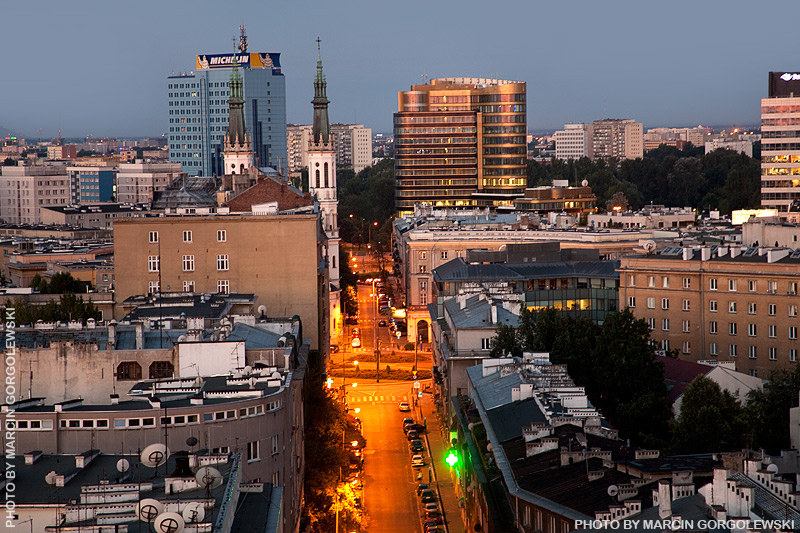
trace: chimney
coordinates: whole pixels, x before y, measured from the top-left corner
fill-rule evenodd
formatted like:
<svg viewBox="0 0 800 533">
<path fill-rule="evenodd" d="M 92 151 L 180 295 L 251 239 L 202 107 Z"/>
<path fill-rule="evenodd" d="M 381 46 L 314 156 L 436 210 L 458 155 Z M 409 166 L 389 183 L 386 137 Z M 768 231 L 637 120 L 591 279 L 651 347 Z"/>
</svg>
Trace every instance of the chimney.
<svg viewBox="0 0 800 533">
<path fill-rule="evenodd" d="M 119 395 L 117 394 L 111 394 L 110 397 L 110 403 L 113 405 L 118 405 L 119 403 Z"/>
<path fill-rule="evenodd" d="M 491 323 L 493 324 L 497 324 L 498 320 L 498 312 L 496 304 L 492 303 L 490 307 L 491 311 Z"/>
<path fill-rule="evenodd" d="M 141 323 L 137 323 L 135 326 L 135 350 L 142 350 L 144 343 L 144 325 Z"/>
<path fill-rule="evenodd" d="M 671 508 L 671 489 L 670 482 L 667 480 L 663 479 L 659 481 L 658 488 L 659 516 L 662 520 L 668 518 L 672 515 Z"/>
<path fill-rule="evenodd" d="M 693 249 L 688 247 L 684 247 L 683 250 L 683 260 L 691 260 L 693 256 Z"/>
<path fill-rule="evenodd" d="M 115 347 L 116 339 L 116 321 L 112 320 L 108 326 L 108 334 L 107 349 L 112 351 Z"/>
<path fill-rule="evenodd" d="M 706 261 L 710 260 L 711 256 L 711 248 L 709 247 L 702 247 L 701 250 L 701 259 L 702 261 Z"/>
<path fill-rule="evenodd" d="M 737 246 L 731 246 L 730 250 L 730 254 L 731 258 L 733 258 L 738 257 L 741 253 L 741 248 Z"/>
</svg>

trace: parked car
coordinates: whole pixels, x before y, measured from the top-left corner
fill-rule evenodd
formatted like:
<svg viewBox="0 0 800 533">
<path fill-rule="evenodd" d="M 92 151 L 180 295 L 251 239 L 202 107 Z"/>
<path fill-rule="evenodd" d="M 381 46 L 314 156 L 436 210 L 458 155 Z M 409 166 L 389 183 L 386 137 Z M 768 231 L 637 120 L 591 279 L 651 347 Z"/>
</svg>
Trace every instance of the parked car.
<svg viewBox="0 0 800 533">
<path fill-rule="evenodd" d="M 412 467 L 421 467 L 425 465 L 424 459 L 422 455 L 420 454 L 414 454 L 411 459 L 411 463 Z"/>
<path fill-rule="evenodd" d="M 413 430 L 417 432 L 417 433 L 421 435 L 425 430 L 425 426 L 416 423 L 412 423 L 406 432 L 409 431 Z"/>
<path fill-rule="evenodd" d="M 412 440 L 419 439 L 419 433 L 413 430 L 411 430 L 406 433 L 407 440 L 411 441 Z"/>
<path fill-rule="evenodd" d="M 426 533 L 436 533 L 440 531 L 443 531 L 434 520 L 426 520 L 423 524 L 423 528 Z"/>
<path fill-rule="evenodd" d="M 405 425 L 404 423 L 403 430 L 405 434 L 414 429 L 414 424 L 412 423 L 406 423 Z"/>
<path fill-rule="evenodd" d="M 405 427 L 406 424 L 413 424 L 414 422 L 412 418 L 407 417 L 403 419 L 403 426 Z"/>
<path fill-rule="evenodd" d="M 399 411 L 404 412 L 408 412 L 412 409 L 407 401 L 400 401 L 398 405 Z"/>
<path fill-rule="evenodd" d="M 444 521 L 443 516 L 440 511 L 437 510 L 433 511 L 426 511 L 425 516 L 426 520 L 431 520 L 438 524 L 443 524 Z"/>
<path fill-rule="evenodd" d="M 425 503 L 434 502 L 436 501 L 436 497 L 433 491 L 429 489 L 424 489 L 426 490 L 421 491 L 420 496 L 422 502 Z"/>
<path fill-rule="evenodd" d="M 425 483 L 421 483 L 417 486 L 416 490 L 416 494 L 419 496 L 423 490 L 429 490 L 429 485 Z"/>
<path fill-rule="evenodd" d="M 438 504 L 434 502 L 429 503 L 425 504 L 425 510 L 426 512 L 431 511 L 438 511 Z"/>
<path fill-rule="evenodd" d="M 419 452 L 424 451 L 424 445 L 423 445 L 421 440 L 417 439 L 413 439 L 415 440 L 410 441 L 410 448 L 412 452 Z"/>
<path fill-rule="evenodd" d="M 382 319 L 381 319 L 378 324 L 379 327 L 386 327 L 387 325 L 386 321 Z"/>
</svg>

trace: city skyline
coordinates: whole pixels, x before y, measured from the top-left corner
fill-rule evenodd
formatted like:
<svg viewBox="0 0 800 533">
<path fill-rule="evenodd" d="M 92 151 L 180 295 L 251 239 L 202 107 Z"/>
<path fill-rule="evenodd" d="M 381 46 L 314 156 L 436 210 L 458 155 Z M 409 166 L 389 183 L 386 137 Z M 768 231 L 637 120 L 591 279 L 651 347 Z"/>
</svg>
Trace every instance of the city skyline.
<svg viewBox="0 0 800 533">
<path fill-rule="evenodd" d="M 168 130 L 166 85 L 169 74 L 193 70 L 195 55 L 231 52 L 240 25 L 246 25 L 250 51 L 280 52 L 287 93 L 287 123 L 308 123 L 318 36 L 322 41 L 322 58 L 325 63 L 332 122 L 361 123 L 377 132 L 392 132 L 392 115 L 397 109 L 397 93 L 428 79 L 452 76 L 491 77 L 528 83 L 528 131 L 555 130 L 570 122 L 589 122 L 604 118 L 632 118 L 649 128 L 662 126 L 717 125 L 755 125 L 760 123 L 760 99 L 767 95 L 767 72 L 800 69 L 790 56 L 794 50 L 791 27 L 800 6 L 787 0 L 774 2 L 757 18 L 750 3 L 712 1 L 699 4 L 683 1 L 653 6 L 627 0 L 599 4 L 581 1 L 540 6 L 524 2 L 506 3 L 498 17 L 488 16 L 477 2 L 460 3 L 456 11 L 450 6 L 411 1 L 400 10 L 389 4 L 335 5 L 318 2 L 271 6 L 247 0 L 225 9 L 212 2 L 141 3 L 133 10 L 122 4 L 85 4 L 66 12 L 52 0 L 39 4 L 16 3 L 5 7 L 0 25 L 6 45 L 1 52 L 8 78 L 0 88 L 0 126 L 32 138 L 93 136 L 145 137 L 159 136 Z M 769 20 L 769 40 L 755 35 L 752 20 Z"/>
</svg>

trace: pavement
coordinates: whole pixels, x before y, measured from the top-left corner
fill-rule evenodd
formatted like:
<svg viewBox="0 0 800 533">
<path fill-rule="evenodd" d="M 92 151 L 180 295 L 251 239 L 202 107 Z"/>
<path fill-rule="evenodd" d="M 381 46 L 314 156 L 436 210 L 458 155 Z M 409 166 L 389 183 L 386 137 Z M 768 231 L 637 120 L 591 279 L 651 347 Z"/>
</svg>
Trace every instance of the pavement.
<svg viewBox="0 0 800 533">
<path fill-rule="evenodd" d="M 446 530 L 451 533 L 465 533 L 466 529 L 463 523 L 454 485 L 449 468 L 444 461 L 450 446 L 446 436 L 442 434 L 441 422 L 435 410 L 432 393 L 430 388 L 428 392 L 424 392 L 422 398 L 418 398 L 413 410 L 418 421 L 426 421 L 427 425 L 426 439 L 432 468 L 426 473 L 423 468 L 423 478 L 420 482 L 427 482 L 429 477 L 432 477 L 437 489 L 441 508 L 445 518 Z"/>
</svg>

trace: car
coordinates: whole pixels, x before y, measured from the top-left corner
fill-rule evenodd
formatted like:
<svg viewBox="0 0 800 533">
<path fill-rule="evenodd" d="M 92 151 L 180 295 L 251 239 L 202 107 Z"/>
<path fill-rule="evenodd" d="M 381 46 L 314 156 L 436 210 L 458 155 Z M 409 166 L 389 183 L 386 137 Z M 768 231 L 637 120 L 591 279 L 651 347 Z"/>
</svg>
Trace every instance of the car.
<svg viewBox="0 0 800 533">
<path fill-rule="evenodd" d="M 413 439 L 415 440 L 410 441 L 410 448 L 412 452 L 419 452 L 424 451 L 424 445 L 423 445 L 421 440 L 417 439 Z"/>
<path fill-rule="evenodd" d="M 361 347 L 361 339 L 358 337 L 354 337 L 351 343 L 351 345 L 353 348 L 357 348 Z"/>
<path fill-rule="evenodd" d="M 425 504 L 425 510 L 426 512 L 431 511 L 438 511 L 438 504 L 434 502 L 429 503 Z"/>
<path fill-rule="evenodd" d="M 414 454 L 411 459 L 411 463 L 412 467 L 421 467 L 425 465 L 424 459 L 422 455 L 420 454 Z"/>
<path fill-rule="evenodd" d="M 422 491 L 425 490 L 429 490 L 429 485 L 425 483 L 421 483 L 417 486 L 416 490 L 416 494 L 419 496 Z"/>
<path fill-rule="evenodd" d="M 386 327 L 387 325 L 386 321 L 382 319 L 381 319 L 378 324 L 379 327 Z"/>
<path fill-rule="evenodd" d="M 426 490 L 421 491 L 420 496 L 422 502 L 425 503 L 434 502 L 436 501 L 436 497 L 433 491 L 429 489 L 424 489 Z"/>
<path fill-rule="evenodd" d="M 431 520 L 438 524 L 443 524 L 444 521 L 443 516 L 440 511 L 437 510 L 433 511 L 426 511 L 425 516 L 426 521 Z"/>
<path fill-rule="evenodd" d="M 404 433 L 406 434 L 410 431 L 414 429 L 414 425 L 416 424 L 410 423 L 405 423 L 403 429 Z"/>
<path fill-rule="evenodd" d="M 338 353 L 339 351 L 339 346 L 337 345 L 330 345 L 330 349 L 331 353 Z"/>
<path fill-rule="evenodd" d="M 360 328 L 356 327 L 357 328 L 353 328 L 352 333 L 353 337 L 359 337 L 361 336 L 361 332 Z"/>
<path fill-rule="evenodd" d="M 423 524 L 423 526 L 425 533 L 437 533 L 444 530 L 438 527 L 438 525 L 435 520 L 426 520 Z"/>
<path fill-rule="evenodd" d="M 406 433 L 407 440 L 411 441 L 412 440 L 419 439 L 419 433 L 413 430 L 411 430 Z"/>
<path fill-rule="evenodd" d="M 425 430 L 425 426 L 416 423 L 412 423 L 406 432 L 413 430 L 417 432 L 418 434 L 422 434 Z"/>
<path fill-rule="evenodd" d="M 400 401 L 398 405 L 399 411 L 403 412 L 407 412 L 411 411 L 411 407 L 407 401 Z"/>
<path fill-rule="evenodd" d="M 407 424 L 413 424 L 414 422 L 412 418 L 407 417 L 403 419 L 403 426 L 405 426 Z"/>
</svg>

